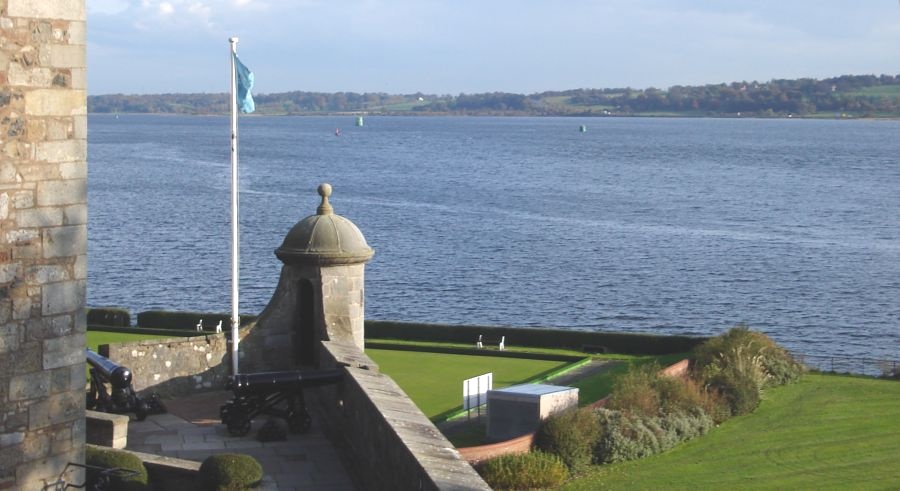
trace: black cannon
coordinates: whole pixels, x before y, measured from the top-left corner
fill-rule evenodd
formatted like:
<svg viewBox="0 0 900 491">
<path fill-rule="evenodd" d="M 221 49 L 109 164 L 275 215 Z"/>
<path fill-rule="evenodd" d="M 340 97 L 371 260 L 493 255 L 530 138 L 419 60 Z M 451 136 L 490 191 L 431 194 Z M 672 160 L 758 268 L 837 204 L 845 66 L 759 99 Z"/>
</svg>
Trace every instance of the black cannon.
<svg viewBox="0 0 900 491">
<path fill-rule="evenodd" d="M 86 402 L 87 408 L 103 412 L 116 413 L 135 413 L 138 422 L 144 420 L 149 413 L 164 413 L 166 410 L 157 394 L 153 394 L 146 400 L 137 395 L 132 386 L 132 374 L 130 370 L 102 356 L 90 349 L 86 349 L 86 359 L 90 367 L 90 388 Z M 105 387 L 109 383 L 110 391 Z"/>
<path fill-rule="evenodd" d="M 265 372 L 247 374 L 239 374 L 232 376 L 226 385 L 226 389 L 232 390 L 235 397 L 220 408 L 221 422 L 226 425 L 230 435 L 243 436 L 249 432 L 253 419 L 261 414 L 273 416 L 284 419 L 292 432 L 301 433 L 310 430 L 311 419 L 305 405 L 303 393 L 303 389 L 337 383 L 341 379 L 343 372 L 339 369 Z"/>
</svg>

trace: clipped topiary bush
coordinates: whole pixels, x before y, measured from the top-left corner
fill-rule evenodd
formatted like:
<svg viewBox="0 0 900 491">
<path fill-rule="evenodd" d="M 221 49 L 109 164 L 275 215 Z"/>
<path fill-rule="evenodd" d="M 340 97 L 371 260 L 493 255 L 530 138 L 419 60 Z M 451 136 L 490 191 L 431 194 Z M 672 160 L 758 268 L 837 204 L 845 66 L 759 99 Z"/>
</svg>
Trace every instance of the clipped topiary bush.
<svg viewBox="0 0 900 491">
<path fill-rule="evenodd" d="M 568 471 L 566 466 L 559 457 L 539 451 L 529 453 L 506 455 L 489 460 L 479 466 L 477 470 L 484 480 L 489 484 L 492 489 L 507 489 L 514 490 L 552 488 L 558 488 L 568 477 Z"/>
<path fill-rule="evenodd" d="M 263 477 L 263 469 L 257 460 L 251 456 L 243 454 L 232 454 L 224 453 L 210 456 L 203 461 L 199 470 L 201 487 L 202 491 L 237 491 L 249 489 L 258 486 Z"/>
<path fill-rule="evenodd" d="M 85 464 L 89 467 L 86 474 L 89 487 L 97 487 L 101 480 L 108 479 L 108 485 L 104 488 L 125 491 L 139 491 L 151 489 L 148 484 L 148 473 L 142 462 L 137 456 L 125 451 L 104 448 L 102 449 L 91 446 L 85 446 Z M 106 469 L 120 469 L 133 472 L 114 472 L 104 475 L 102 471 L 91 467 Z"/>
<path fill-rule="evenodd" d="M 583 408 L 559 413 L 552 415 L 543 421 L 537 433 L 535 443 L 540 450 L 558 456 L 566 465 L 572 474 L 576 474 L 586 469 L 592 462 L 594 449 L 601 433 L 601 429 L 599 421 L 590 408 Z"/>
</svg>

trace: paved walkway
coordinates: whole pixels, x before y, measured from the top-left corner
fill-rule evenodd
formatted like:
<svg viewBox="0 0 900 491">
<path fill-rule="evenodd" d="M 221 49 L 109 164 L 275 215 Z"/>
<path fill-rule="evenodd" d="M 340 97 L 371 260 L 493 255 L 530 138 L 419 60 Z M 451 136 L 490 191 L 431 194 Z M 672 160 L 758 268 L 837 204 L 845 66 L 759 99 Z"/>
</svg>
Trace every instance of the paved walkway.
<svg viewBox="0 0 900 491">
<path fill-rule="evenodd" d="M 267 420 L 264 416 L 255 421 L 250 432 L 244 437 L 231 436 L 219 419 L 219 408 L 231 395 L 227 390 L 201 393 L 165 402 L 168 414 L 151 415 L 143 422 L 133 421 L 129 422 L 127 449 L 137 451 L 201 462 L 210 455 L 220 453 L 243 453 L 254 457 L 262 464 L 266 477 L 263 489 L 287 491 L 305 489 L 332 491 L 356 489 L 353 484 L 334 447 L 322 432 L 314 418 L 310 432 L 303 434 L 287 433 L 287 441 L 261 442 L 256 439 L 257 431 Z M 281 428 L 287 428 L 283 420 L 277 420 Z"/>
</svg>

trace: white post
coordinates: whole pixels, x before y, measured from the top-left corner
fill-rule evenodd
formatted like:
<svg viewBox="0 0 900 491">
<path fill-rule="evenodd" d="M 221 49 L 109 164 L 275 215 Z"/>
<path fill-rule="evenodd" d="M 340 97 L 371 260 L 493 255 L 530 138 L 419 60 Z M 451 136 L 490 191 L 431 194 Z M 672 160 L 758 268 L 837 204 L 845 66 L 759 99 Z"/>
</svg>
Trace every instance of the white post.
<svg viewBox="0 0 900 491">
<path fill-rule="evenodd" d="M 239 327 L 239 249 L 238 162 L 238 132 L 237 127 L 238 115 L 236 98 L 237 94 L 236 68 L 235 64 L 236 46 L 239 40 L 236 36 L 229 38 L 231 61 L 231 170 L 232 177 L 231 196 L 232 246 L 232 305 L 231 328 L 231 361 L 232 375 L 237 375 L 239 371 L 238 361 Z"/>
</svg>

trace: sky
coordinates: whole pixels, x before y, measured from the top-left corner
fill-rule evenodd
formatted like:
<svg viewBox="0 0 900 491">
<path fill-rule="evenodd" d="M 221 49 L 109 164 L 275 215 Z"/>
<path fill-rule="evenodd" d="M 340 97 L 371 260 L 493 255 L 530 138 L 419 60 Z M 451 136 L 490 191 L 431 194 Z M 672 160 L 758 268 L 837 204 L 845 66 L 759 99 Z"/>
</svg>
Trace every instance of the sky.
<svg viewBox="0 0 900 491">
<path fill-rule="evenodd" d="M 229 36 L 239 36 L 238 55 L 255 74 L 254 94 L 293 91 L 451 94 L 493 92 L 531 93 L 582 88 L 640 88 L 809 77 L 818 79 L 847 74 L 900 74 L 900 2 L 896 0 L 670 0 L 479 0 L 88 0 L 88 94 L 220 93 L 229 91 Z"/>
</svg>

